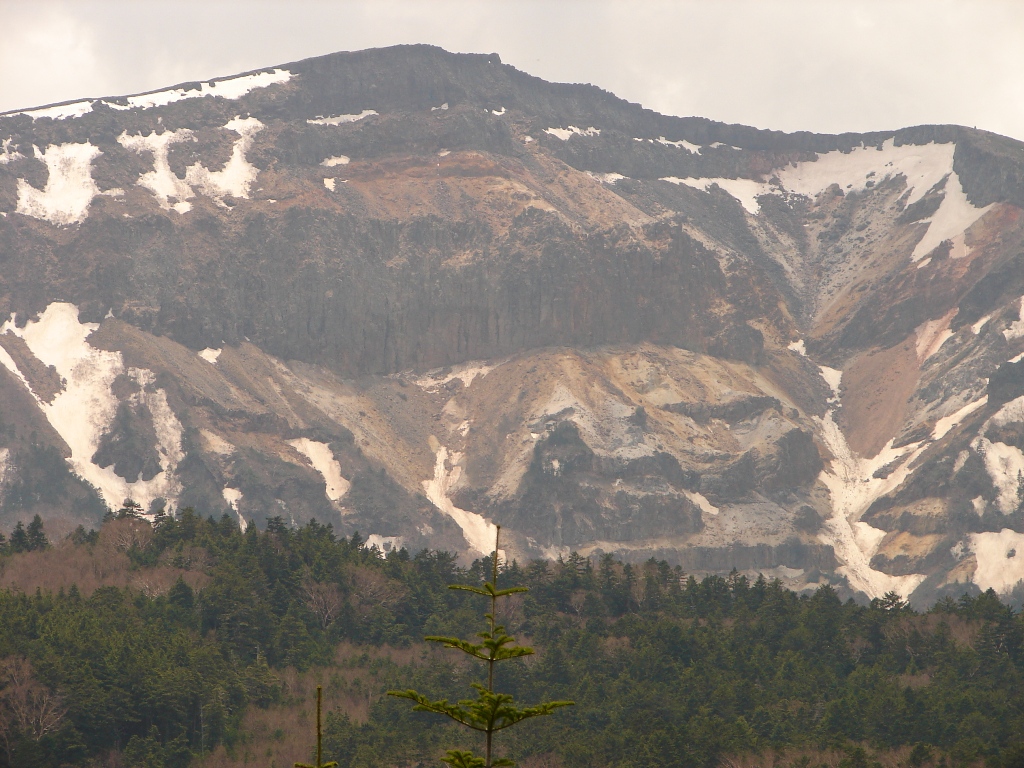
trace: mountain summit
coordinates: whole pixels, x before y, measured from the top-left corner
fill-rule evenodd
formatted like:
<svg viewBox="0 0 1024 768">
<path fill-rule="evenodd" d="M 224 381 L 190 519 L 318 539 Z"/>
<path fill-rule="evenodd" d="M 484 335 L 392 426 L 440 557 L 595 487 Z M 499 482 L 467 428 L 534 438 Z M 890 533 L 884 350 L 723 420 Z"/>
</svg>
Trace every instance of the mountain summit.
<svg viewBox="0 0 1024 768">
<path fill-rule="evenodd" d="M 894 591 L 920 602 L 971 586 L 1007 591 L 1024 577 L 1024 144 L 958 126 L 926 126 L 869 134 L 788 134 L 654 113 L 591 86 L 550 84 L 502 64 L 498 56 L 453 54 L 425 45 L 326 56 L 141 95 L 87 100 L 0 115 L 0 524 L 6 528 L 35 514 L 88 526 L 130 497 L 150 511 L 191 506 L 204 515 L 229 512 L 243 528 L 276 517 L 297 525 L 313 517 L 381 548 L 445 548 L 473 557 L 487 552 L 495 521 L 505 525 L 510 558 L 611 553 L 630 559 L 663 558 L 690 571 L 760 570 L 799 589 L 828 582 L 872 598 Z"/>
</svg>

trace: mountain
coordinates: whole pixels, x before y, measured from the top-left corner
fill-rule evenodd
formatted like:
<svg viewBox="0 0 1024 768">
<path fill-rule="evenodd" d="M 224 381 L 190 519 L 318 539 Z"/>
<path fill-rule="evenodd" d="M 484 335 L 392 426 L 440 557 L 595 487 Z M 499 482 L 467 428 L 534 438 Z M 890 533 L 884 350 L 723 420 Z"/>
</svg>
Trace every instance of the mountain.
<svg viewBox="0 0 1024 768">
<path fill-rule="evenodd" d="M 636 561 L 656 556 L 695 572 L 762 571 L 797 589 L 828 583 L 869 598 L 894 590 L 919 602 L 973 588 L 1009 591 L 1024 577 L 1024 144 L 959 126 L 926 126 L 866 134 L 790 134 L 658 114 L 591 86 L 546 83 L 502 63 L 497 55 L 457 55 L 424 45 L 332 55 L 136 96 L 93 99 L 0 115 L 0 528 L 41 513 L 50 528 L 93 524 L 128 496 L 150 511 L 191 506 L 203 515 L 230 512 L 243 528 L 278 516 L 296 525 L 314 517 L 380 547 L 443 548 L 472 557 L 487 550 L 496 521 L 508 530 L 507 557 L 613 554 Z"/>
</svg>

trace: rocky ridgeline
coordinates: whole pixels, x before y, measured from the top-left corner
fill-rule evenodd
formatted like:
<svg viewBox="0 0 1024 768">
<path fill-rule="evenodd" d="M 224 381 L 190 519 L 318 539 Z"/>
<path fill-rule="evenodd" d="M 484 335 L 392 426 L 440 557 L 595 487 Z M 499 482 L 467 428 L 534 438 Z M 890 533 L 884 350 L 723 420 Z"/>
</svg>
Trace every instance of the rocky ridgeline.
<svg viewBox="0 0 1024 768">
<path fill-rule="evenodd" d="M 414 46 L 334 55 L 138 96 L 98 98 L 0 116 L 0 524 L 4 528 L 37 513 L 87 527 L 129 495 L 148 509 L 192 506 L 204 514 L 232 514 L 242 527 L 278 516 L 295 525 L 314 517 L 378 546 L 485 552 L 495 520 L 506 525 L 513 557 L 614 553 L 636 560 L 657 556 L 697 571 L 760 570 L 800 588 L 827 582 L 872 598 L 893 589 L 920 601 L 969 587 L 1011 589 L 1024 576 L 1021 478 L 1024 474 L 1024 338 L 1021 209 L 1024 204 L 1024 150 L 1013 140 L 955 126 L 926 126 L 873 134 L 788 134 L 653 113 L 592 86 L 549 84 L 487 57 Z"/>
</svg>

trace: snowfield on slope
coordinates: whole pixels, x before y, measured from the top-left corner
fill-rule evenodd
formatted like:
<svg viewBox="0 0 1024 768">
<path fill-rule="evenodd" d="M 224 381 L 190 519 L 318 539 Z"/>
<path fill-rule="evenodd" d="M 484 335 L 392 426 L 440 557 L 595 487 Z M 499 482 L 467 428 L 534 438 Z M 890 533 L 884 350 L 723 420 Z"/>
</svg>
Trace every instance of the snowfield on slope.
<svg viewBox="0 0 1024 768">
<path fill-rule="evenodd" d="M 65 382 L 64 388 L 49 404 L 35 398 L 47 419 L 71 450 L 70 465 L 77 474 L 97 488 L 106 504 L 116 510 L 125 498 L 132 498 L 145 509 L 159 496 L 172 502 L 180 490 L 174 472 L 183 455 L 181 444 L 182 426 L 170 408 L 163 390 L 145 391 L 145 385 L 136 397 L 144 400 L 152 415 L 157 438 L 162 470 L 152 479 L 129 482 L 115 474 L 112 466 L 101 468 L 92 462 L 101 438 L 113 420 L 119 403 L 110 388 L 119 374 L 126 372 L 142 385 L 152 384 L 152 373 L 138 369 L 125 370 L 121 354 L 93 348 L 86 340 L 99 324 L 79 322 L 77 306 L 67 303 L 51 303 L 39 317 L 19 329 L 12 318 L 0 327 L 0 333 L 11 332 L 23 338 L 32 353 L 45 365 L 52 365 Z M 1 362 L 25 381 L 8 354 L 0 357 Z"/>
</svg>

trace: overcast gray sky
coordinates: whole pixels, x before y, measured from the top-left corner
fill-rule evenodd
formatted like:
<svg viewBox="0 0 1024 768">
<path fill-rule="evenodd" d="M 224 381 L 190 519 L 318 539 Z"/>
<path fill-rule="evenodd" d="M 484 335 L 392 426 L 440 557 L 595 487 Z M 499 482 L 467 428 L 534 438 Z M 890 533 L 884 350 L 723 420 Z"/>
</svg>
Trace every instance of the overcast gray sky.
<svg viewBox="0 0 1024 768">
<path fill-rule="evenodd" d="M 779 130 L 862 131 L 928 123 L 960 123 L 1024 139 L 1024 0 L 995 0 L 611 0 L 382 0 L 361 2 L 334 0 L 131 0 L 0 0 L 0 111 L 84 97 L 135 93 L 189 80 L 200 80 L 331 52 L 416 42 L 432 43 L 452 51 L 498 53 L 507 64 L 552 81 L 589 82 L 666 114 L 701 116 Z"/>
</svg>

